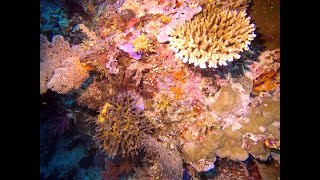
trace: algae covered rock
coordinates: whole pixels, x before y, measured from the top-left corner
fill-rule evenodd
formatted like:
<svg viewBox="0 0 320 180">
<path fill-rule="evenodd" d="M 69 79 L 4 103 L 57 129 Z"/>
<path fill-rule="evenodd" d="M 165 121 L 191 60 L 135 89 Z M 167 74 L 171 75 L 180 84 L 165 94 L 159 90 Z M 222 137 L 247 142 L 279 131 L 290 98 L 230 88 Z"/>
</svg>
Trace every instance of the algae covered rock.
<svg viewBox="0 0 320 180">
<path fill-rule="evenodd" d="M 267 96 L 262 99 L 260 106 L 256 107 L 253 107 L 249 108 L 247 118 L 249 118 L 249 123 L 244 125 L 242 131 L 245 132 L 250 132 L 254 134 L 265 133 L 271 134 L 276 138 L 280 139 L 280 98 L 270 97 Z"/>
<path fill-rule="evenodd" d="M 278 97 L 272 97 L 266 96 L 261 99 L 260 105 L 255 107 L 249 107 L 247 114 L 242 114 L 245 116 L 240 118 L 245 119 L 244 121 L 233 121 L 239 123 L 239 128 L 233 128 L 233 126 L 227 126 L 224 128 L 216 130 L 211 134 L 207 134 L 203 142 L 191 142 L 184 144 L 182 150 L 183 158 L 186 163 L 197 162 L 202 159 L 211 159 L 217 156 L 223 158 L 228 158 L 235 161 L 243 161 L 247 159 L 250 153 L 254 157 L 263 161 L 266 161 L 270 156 L 270 148 L 280 149 L 280 101 Z M 242 106 L 240 94 L 237 94 L 237 89 L 233 89 L 231 85 L 226 85 L 221 88 L 221 90 L 215 102 L 213 102 L 211 107 L 214 112 L 226 113 L 231 109 L 237 110 L 238 107 Z M 275 142 L 268 146 L 269 141 Z M 229 119 L 235 119 L 238 117 L 229 117 Z M 230 101 L 233 103 L 227 102 L 223 101 Z"/>
<path fill-rule="evenodd" d="M 231 85 L 226 85 L 222 87 L 221 88 L 217 98 L 214 103 L 212 103 L 210 107 L 217 115 L 221 115 L 225 113 L 233 112 L 234 111 L 239 107 L 241 102 L 241 98 L 238 92 L 234 89 L 233 89 Z"/>
<path fill-rule="evenodd" d="M 246 150 L 242 148 L 242 131 L 238 130 L 234 130 L 230 127 L 227 128 L 221 131 L 223 133 L 223 137 L 221 138 L 220 147 L 216 152 L 219 157 L 224 158 L 228 158 L 235 161 L 243 161 L 247 159 L 249 155 L 249 154 Z"/>
<path fill-rule="evenodd" d="M 192 143 L 194 142 L 184 144 L 183 149 L 182 147 L 183 158 L 186 163 L 195 162 L 197 162 L 202 159 L 213 159 L 215 156 L 215 152 L 220 146 L 221 139 L 223 135 L 222 133 L 216 133 L 218 134 L 208 135 L 203 142 L 199 143 Z"/>
</svg>

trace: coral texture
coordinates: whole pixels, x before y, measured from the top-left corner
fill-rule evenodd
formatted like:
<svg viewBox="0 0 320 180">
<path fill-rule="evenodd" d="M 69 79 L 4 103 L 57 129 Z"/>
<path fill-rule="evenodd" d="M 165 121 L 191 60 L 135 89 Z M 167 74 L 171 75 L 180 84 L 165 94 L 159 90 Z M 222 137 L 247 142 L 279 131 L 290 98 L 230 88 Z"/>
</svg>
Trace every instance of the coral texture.
<svg viewBox="0 0 320 180">
<path fill-rule="evenodd" d="M 69 43 L 65 41 L 63 37 L 59 35 L 53 37 L 52 39 L 52 43 L 49 42 L 45 36 L 40 34 L 40 94 L 45 94 L 48 89 L 47 85 L 48 81 L 52 78 L 54 70 L 59 67 L 60 67 L 62 62 L 66 60 L 67 58 L 75 56 L 70 47 Z"/>
<path fill-rule="evenodd" d="M 148 38 L 145 34 L 142 34 L 140 35 L 132 41 L 132 43 L 134 47 L 134 51 L 138 52 L 141 51 L 149 52 L 153 52 L 154 50 L 151 44 L 149 39 Z"/>
<path fill-rule="evenodd" d="M 62 64 L 62 66 L 54 70 L 54 74 L 53 76 L 47 84 L 47 87 L 52 90 L 61 94 L 65 94 L 74 89 L 78 89 L 83 82 L 83 81 L 89 77 L 89 72 L 82 66 L 78 57 L 72 57 L 65 60 Z"/>
<path fill-rule="evenodd" d="M 96 41 L 97 39 L 96 34 L 94 32 L 90 31 L 88 27 L 87 27 L 83 24 L 78 24 L 78 25 L 74 27 L 73 31 L 79 31 L 82 35 L 83 37 L 81 38 L 85 38 L 91 41 Z"/>
<path fill-rule="evenodd" d="M 173 9 L 170 10 L 170 15 L 171 13 L 175 13 L 175 14 L 168 17 L 172 19 L 171 20 L 170 23 L 163 27 L 159 30 L 159 34 L 157 36 L 157 40 L 162 43 L 168 41 L 170 37 L 169 38 L 170 29 L 174 28 L 173 27 L 181 25 L 187 21 L 191 20 L 195 14 L 199 13 L 202 9 L 199 5 L 199 7 L 190 7 L 184 4 L 185 5 L 180 6 L 179 8 Z"/>
<path fill-rule="evenodd" d="M 143 142 L 143 146 L 144 146 L 146 152 L 153 157 L 155 157 L 157 162 L 160 163 L 163 170 L 166 175 L 170 177 L 170 179 L 182 179 L 183 175 L 183 163 L 181 158 L 179 154 L 178 153 L 171 150 L 169 150 L 162 144 L 152 137 L 148 136 Z"/>
<path fill-rule="evenodd" d="M 216 3 L 223 6 L 223 7 L 234 10 L 246 10 L 249 5 L 249 3 L 252 1 L 250 0 L 217 0 L 217 2 Z"/>
<path fill-rule="evenodd" d="M 136 104 L 134 99 L 128 95 L 123 95 L 121 94 L 111 99 L 105 104 L 101 110 L 96 122 L 97 126 L 95 139 L 98 143 L 103 151 L 106 152 L 109 157 L 113 157 L 117 155 L 124 157 L 137 155 L 140 144 L 141 138 L 143 138 L 145 134 L 151 134 L 153 127 L 149 120 L 144 116 L 142 111 L 139 108 L 135 107 Z"/>
<path fill-rule="evenodd" d="M 45 179 L 65 177 L 76 179 L 162 179 L 260 179 L 262 178 L 251 174 L 250 160 L 267 161 L 262 164 L 274 164 L 280 167 L 280 49 L 264 48 L 264 40 L 271 38 L 270 34 L 262 34 L 260 25 L 252 13 L 255 9 L 250 8 L 250 17 L 246 14 L 250 0 L 63 0 L 69 6 L 59 10 L 41 7 L 47 19 L 41 19 L 40 51 L 41 91 L 40 95 L 42 134 L 47 133 L 51 135 L 42 139 L 42 157 L 40 177 Z M 53 145 L 60 141 L 57 137 L 65 139 L 63 149 L 69 153 L 56 152 L 69 157 L 55 158 Z M 262 39 L 255 38 L 255 29 L 259 29 Z M 62 25 L 59 31 L 48 29 L 49 25 L 56 29 L 58 24 Z M 73 162 L 72 167 L 64 164 L 69 158 Z M 57 163 L 60 167 L 56 169 L 50 161 Z M 264 14 L 268 9 L 263 8 L 258 12 Z M 60 32 L 61 36 L 54 36 L 55 32 Z M 80 151 L 73 154 L 71 150 Z M 95 156 L 98 151 L 101 155 Z M 272 159 L 279 161 L 274 163 Z"/>
<path fill-rule="evenodd" d="M 193 20 L 189 21 L 182 25 L 174 28 L 170 31 L 170 37 L 169 39 L 171 47 L 176 53 L 176 57 L 177 57 L 186 63 L 193 64 L 202 68 L 210 67 L 217 68 L 217 65 L 227 65 L 226 61 L 233 61 L 233 59 L 239 59 L 240 57 L 239 53 L 250 48 L 248 46 L 256 35 L 254 34 L 255 26 L 254 24 L 250 24 L 250 18 L 246 16 L 246 11 L 232 11 L 226 10 L 215 5 L 211 4 L 206 7 L 202 12 L 195 16 Z"/>
</svg>

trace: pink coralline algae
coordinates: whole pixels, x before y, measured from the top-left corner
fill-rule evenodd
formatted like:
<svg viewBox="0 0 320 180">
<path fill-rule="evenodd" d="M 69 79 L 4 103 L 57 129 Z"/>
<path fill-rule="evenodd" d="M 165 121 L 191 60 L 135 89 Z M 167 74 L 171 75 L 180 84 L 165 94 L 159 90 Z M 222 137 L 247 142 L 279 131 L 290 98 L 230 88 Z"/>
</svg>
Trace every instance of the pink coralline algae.
<svg viewBox="0 0 320 180">
<path fill-rule="evenodd" d="M 118 64 L 118 62 L 116 60 L 112 59 L 110 60 L 106 63 L 106 68 L 109 69 L 109 73 L 111 74 L 115 74 L 119 73 L 119 69 L 117 68 Z"/>
<path fill-rule="evenodd" d="M 122 50 L 128 53 L 129 53 L 130 57 L 136 60 L 137 60 L 141 59 L 141 54 L 137 52 L 134 51 L 134 46 L 132 44 L 128 43 L 127 43 L 123 45 L 122 45 L 118 43 L 117 46 Z"/>
<path fill-rule="evenodd" d="M 157 40 L 162 43 L 167 42 L 169 39 L 169 31 L 174 27 L 182 24 L 186 21 L 191 20 L 194 15 L 198 13 L 203 9 L 200 7 L 191 8 L 187 6 L 181 6 L 178 8 L 169 10 L 168 14 L 172 14 L 174 13 L 176 14 L 172 15 L 172 19 L 171 22 L 162 28 L 161 27 L 160 32 L 157 36 Z"/>
<path fill-rule="evenodd" d="M 186 83 L 186 93 L 194 102 L 198 101 L 202 102 L 204 97 L 204 96 L 201 90 L 201 77 L 198 75 L 192 74 L 189 78 L 187 82 Z"/>
</svg>

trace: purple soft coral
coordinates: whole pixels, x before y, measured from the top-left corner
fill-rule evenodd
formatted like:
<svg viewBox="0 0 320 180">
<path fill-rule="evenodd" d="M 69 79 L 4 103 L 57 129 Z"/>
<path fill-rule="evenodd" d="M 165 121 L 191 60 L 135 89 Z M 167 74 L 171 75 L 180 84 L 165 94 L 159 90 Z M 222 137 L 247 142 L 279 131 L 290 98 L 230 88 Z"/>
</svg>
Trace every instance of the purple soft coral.
<svg viewBox="0 0 320 180">
<path fill-rule="evenodd" d="M 134 51 L 134 46 L 132 44 L 128 43 L 127 43 L 123 45 L 122 45 L 118 43 L 117 46 L 122 50 L 128 53 L 129 53 L 130 57 L 136 60 L 142 59 L 141 58 L 141 54 Z"/>
</svg>

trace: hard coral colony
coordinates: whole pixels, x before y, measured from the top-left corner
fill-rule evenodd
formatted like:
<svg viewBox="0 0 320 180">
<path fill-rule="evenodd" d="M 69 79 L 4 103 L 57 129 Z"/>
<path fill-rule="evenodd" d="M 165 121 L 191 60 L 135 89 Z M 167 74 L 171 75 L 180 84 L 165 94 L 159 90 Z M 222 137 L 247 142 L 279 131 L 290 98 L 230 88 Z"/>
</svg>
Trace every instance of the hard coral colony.
<svg viewBox="0 0 320 180">
<path fill-rule="evenodd" d="M 254 52 L 257 30 L 248 13 L 250 0 L 146 0 L 90 1 L 63 1 L 66 13 L 70 10 L 70 22 L 78 22 L 72 30 L 47 37 L 48 29 L 40 34 L 40 88 L 41 100 L 52 99 L 50 103 L 73 104 L 67 106 L 68 118 L 73 119 L 75 126 L 67 129 L 78 128 L 75 133 L 85 133 L 94 142 L 88 147 L 93 148 L 95 143 L 106 158 L 103 172 L 101 178 L 108 179 L 108 167 L 114 179 L 125 175 L 131 179 L 182 179 L 189 175 L 193 179 L 199 179 L 203 176 L 210 176 L 210 169 L 222 169 L 221 164 L 227 160 L 244 165 L 243 161 L 251 161 L 255 163 L 263 163 L 270 160 L 275 162 L 276 167 L 280 167 L 280 48 Z M 130 169 L 119 172 L 114 169 L 119 166 L 116 160 Z M 78 8 L 73 9 L 65 2 L 76 3 Z M 53 14 L 49 8 L 44 8 L 47 12 L 41 15 Z M 223 172 L 219 171 L 217 177 L 224 177 Z M 250 160 L 249 156 L 261 161 Z M 242 55 L 251 53 L 254 57 Z M 49 22 L 44 17 L 47 28 Z M 59 28 L 58 32 L 69 28 Z M 83 18 L 79 19 L 74 13 Z"/>
<path fill-rule="evenodd" d="M 110 157 L 114 157 L 115 155 L 119 155 L 124 157 L 129 155 L 133 156 L 138 154 L 137 151 L 140 145 L 140 141 L 148 134 L 151 134 L 153 129 L 152 125 L 144 115 L 142 110 L 135 106 L 135 100 L 131 97 L 127 95 L 122 96 L 118 95 L 119 96 L 107 101 L 100 111 L 100 113 L 96 121 L 97 129 L 96 128 L 97 134 L 94 138 L 98 143 L 103 151 L 105 151 Z"/>
</svg>

